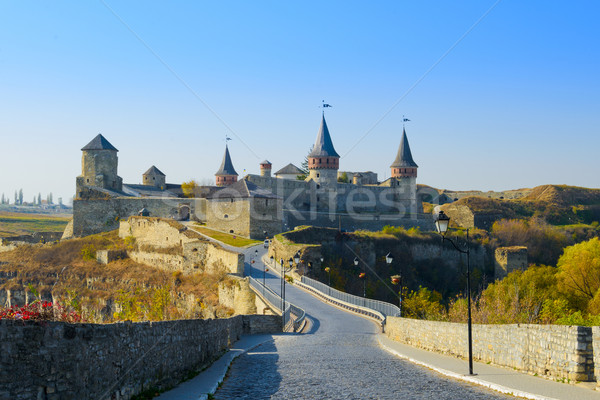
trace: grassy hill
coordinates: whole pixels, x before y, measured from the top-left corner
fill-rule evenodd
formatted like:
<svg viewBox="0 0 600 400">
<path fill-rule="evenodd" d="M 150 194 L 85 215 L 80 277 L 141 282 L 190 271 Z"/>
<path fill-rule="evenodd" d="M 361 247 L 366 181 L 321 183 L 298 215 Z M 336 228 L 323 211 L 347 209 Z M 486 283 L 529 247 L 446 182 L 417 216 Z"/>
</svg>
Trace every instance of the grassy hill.
<svg viewBox="0 0 600 400">
<path fill-rule="evenodd" d="M 466 197 L 452 204 L 467 206 L 472 212 L 480 214 L 498 214 L 505 219 L 537 217 L 553 225 L 589 224 L 600 219 L 600 189 L 593 189 L 562 185 L 544 185 L 533 188 L 530 193 L 522 198 L 513 200 L 501 200 L 483 197 Z"/>
</svg>

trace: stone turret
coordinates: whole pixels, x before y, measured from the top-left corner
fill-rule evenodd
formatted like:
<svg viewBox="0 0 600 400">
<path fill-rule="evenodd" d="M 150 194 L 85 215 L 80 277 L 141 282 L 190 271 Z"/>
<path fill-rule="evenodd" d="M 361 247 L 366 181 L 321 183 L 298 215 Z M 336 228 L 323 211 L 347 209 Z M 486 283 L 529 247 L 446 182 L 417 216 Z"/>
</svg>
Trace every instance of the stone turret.
<svg viewBox="0 0 600 400">
<path fill-rule="evenodd" d="M 264 177 L 271 177 L 272 165 L 272 163 L 267 160 L 265 160 L 260 163 L 260 175 Z"/>
<path fill-rule="evenodd" d="M 85 187 L 94 187 L 116 191 L 122 191 L 122 178 L 117 175 L 118 164 L 117 149 L 99 133 L 92 141 L 82 148 L 82 174 L 76 178 L 76 196 L 79 197 Z"/>
<path fill-rule="evenodd" d="M 337 181 L 337 172 L 339 168 L 339 159 L 340 157 L 334 148 L 325 119 L 323 114 L 319 132 L 315 143 L 312 150 L 308 155 L 309 179 L 313 179 L 316 183 L 324 185 L 334 185 Z"/>
<path fill-rule="evenodd" d="M 216 178 L 216 186 L 227 186 L 237 182 L 238 175 L 233 166 L 227 144 L 226 147 L 225 152 L 222 163 L 219 169 L 215 174 Z"/>
<path fill-rule="evenodd" d="M 416 178 L 418 165 L 413 160 L 410 148 L 405 129 L 404 128 L 398 152 L 395 160 L 391 166 L 391 176 L 394 178 Z"/>
<path fill-rule="evenodd" d="M 166 175 L 153 165 L 143 174 L 143 185 L 154 186 L 159 188 L 164 189 L 166 185 Z"/>
</svg>

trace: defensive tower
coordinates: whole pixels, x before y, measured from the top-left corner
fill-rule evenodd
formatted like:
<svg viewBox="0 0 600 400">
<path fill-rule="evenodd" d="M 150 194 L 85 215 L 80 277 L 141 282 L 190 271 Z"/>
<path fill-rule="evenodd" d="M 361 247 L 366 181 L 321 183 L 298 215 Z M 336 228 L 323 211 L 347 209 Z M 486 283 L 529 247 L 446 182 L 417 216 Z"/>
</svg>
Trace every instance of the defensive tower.
<svg viewBox="0 0 600 400">
<path fill-rule="evenodd" d="M 163 189 L 166 187 L 166 175 L 153 165 L 143 174 L 143 185 L 154 186 Z"/>
<path fill-rule="evenodd" d="M 317 184 L 326 185 L 334 185 L 337 181 L 337 172 L 339 168 L 339 159 L 340 157 L 334 148 L 323 113 L 321 124 L 316 141 L 311 151 L 308 156 L 309 178 L 314 180 Z"/>
<path fill-rule="evenodd" d="M 76 193 L 79 198 L 84 186 L 91 186 L 114 191 L 122 191 L 122 178 L 117 175 L 118 164 L 117 149 L 99 133 L 92 141 L 82 148 L 82 174 L 76 178 Z"/>
<path fill-rule="evenodd" d="M 260 175 L 264 177 L 271 177 L 272 165 L 272 163 L 267 160 L 265 160 L 260 163 Z"/>
<path fill-rule="evenodd" d="M 219 169 L 215 174 L 216 178 L 216 186 L 227 186 L 237 182 L 238 175 L 233 166 L 227 144 L 226 147 L 225 152 L 222 163 Z"/>
<path fill-rule="evenodd" d="M 404 128 L 400 144 L 396 158 L 391 166 L 391 176 L 394 178 L 416 178 L 418 165 L 414 161 L 411 152 L 405 129 Z"/>
</svg>

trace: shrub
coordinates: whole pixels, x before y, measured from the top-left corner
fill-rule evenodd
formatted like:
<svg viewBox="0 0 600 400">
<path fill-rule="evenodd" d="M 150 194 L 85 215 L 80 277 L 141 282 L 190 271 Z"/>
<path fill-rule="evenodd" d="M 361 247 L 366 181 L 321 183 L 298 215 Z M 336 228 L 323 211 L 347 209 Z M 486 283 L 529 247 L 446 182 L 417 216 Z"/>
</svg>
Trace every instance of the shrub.
<svg viewBox="0 0 600 400">
<path fill-rule="evenodd" d="M 96 249 L 94 245 L 90 244 L 86 245 L 84 245 L 81 249 L 81 255 L 84 261 L 85 260 L 95 260 L 96 258 Z"/>
</svg>

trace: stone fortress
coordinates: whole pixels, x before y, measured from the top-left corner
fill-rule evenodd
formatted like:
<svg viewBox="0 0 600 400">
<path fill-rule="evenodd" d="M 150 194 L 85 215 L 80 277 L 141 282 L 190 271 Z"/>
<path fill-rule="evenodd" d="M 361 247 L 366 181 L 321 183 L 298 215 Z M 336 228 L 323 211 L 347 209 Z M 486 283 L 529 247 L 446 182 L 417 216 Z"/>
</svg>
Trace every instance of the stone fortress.
<svg viewBox="0 0 600 400">
<path fill-rule="evenodd" d="M 249 174 L 239 181 L 227 145 L 221 166 L 216 173 L 216 186 L 195 187 L 192 195 L 184 192 L 181 184 L 167 184 L 166 175 L 153 165 L 142 176 L 142 184 L 126 184 L 118 174 L 118 150 L 100 133 L 82 149 L 82 174 L 76 178 L 76 194 L 73 204 L 73 219 L 64 236 L 82 236 L 118 228 L 120 220 L 136 215 L 175 219 L 181 221 L 192 219 L 204 223 L 210 228 L 246 237 L 262 239 L 301 225 L 329 226 L 345 230 L 367 229 L 376 230 L 388 225 L 433 229 L 431 216 L 423 214 L 421 203 L 417 196 L 417 165 L 413 159 L 406 133 L 404 128 L 396 157 L 391 165 L 391 177 L 379 183 L 374 172 L 339 172 L 340 156 L 335 150 L 324 115 L 316 140 L 308 159 L 308 175 L 303 181 L 297 178 L 304 172 L 290 163 L 272 176 L 272 164 L 266 160 L 260 163 L 260 175 Z M 338 181 L 341 176 L 348 177 L 348 183 Z"/>
</svg>

